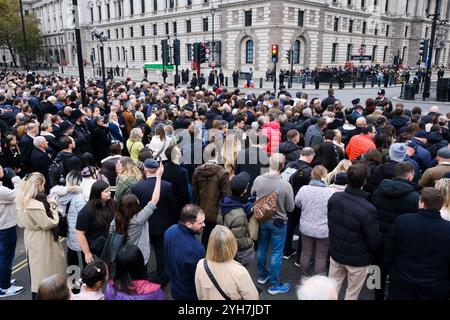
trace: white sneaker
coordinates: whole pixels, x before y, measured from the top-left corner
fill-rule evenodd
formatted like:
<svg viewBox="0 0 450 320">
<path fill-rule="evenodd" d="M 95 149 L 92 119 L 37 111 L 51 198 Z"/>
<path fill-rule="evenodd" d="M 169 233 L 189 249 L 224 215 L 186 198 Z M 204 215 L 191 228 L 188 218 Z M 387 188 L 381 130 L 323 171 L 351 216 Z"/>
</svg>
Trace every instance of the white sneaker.
<svg viewBox="0 0 450 320">
<path fill-rule="evenodd" d="M 25 288 L 20 286 L 9 286 L 11 287 L 5 290 L 3 289 L 0 290 L 0 298 L 5 297 L 14 296 L 19 294 L 25 291 Z"/>
<path fill-rule="evenodd" d="M 294 242 L 299 240 L 299 236 L 297 235 L 293 235 L 293 240 L 292 241 Z"/>
<path fill-rule="evenodd" d="M 10 281 L 10 285 L 12 286 L 18 281 L 15 279 L 11 279 Z"/>
</svg>

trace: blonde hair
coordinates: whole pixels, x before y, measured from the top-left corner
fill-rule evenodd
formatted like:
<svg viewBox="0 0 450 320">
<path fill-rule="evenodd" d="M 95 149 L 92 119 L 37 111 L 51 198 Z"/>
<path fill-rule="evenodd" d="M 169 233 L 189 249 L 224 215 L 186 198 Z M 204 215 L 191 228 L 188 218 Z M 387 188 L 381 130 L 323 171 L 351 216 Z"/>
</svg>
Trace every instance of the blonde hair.
<svg viewBox="0 0 450 320">
<path fill-rule="evenodd" d="M 143 137 L 143 133 L 141 129 L 139 128 L 133 128 L 130 133 L 129 140 L 132 142 L 139 142 L 141 141 Z"/>
<path fill-rule="evenodd" d="M 224 226 L 218 225 L 212 230 L 209 238 L 206 255 L 206 260 L 213 262 L 227 262 L 233 260 L 237 252 L 237 242 L 235 237 L 231 230 Z"/>
<path fill-rule="evenodd" d="M 119 176 L 120 177 L 135 177 L 138 181 L 142 179 L 142 173 L 137 166 L 130 157 L 121 157 L 120 160 L 119 160 L 122 166 L 122 171 Z"/>
<path fill-rule="evenodd" d="M 285 162 L 285 157 L 283 154 L 279 153 L 274 153 L 270 158 L 269 163 L 270 161 L 270 169 L 274 170 L 279 172 L 284 166 Z"/>
<path fill-rule="evenodd" d="M 108 117 L 108 121 L 110 122 L 114 121 L 113 119 L 114 115 L 116 117 L 118 117 L 117 113 L 115 112 L 113 112 L 111 111 Z"/>
<path fill-rule="evenodd" d="M 37 195 L 39 191 L 39 187 L 45 184 L 45 177 L 41 173 L 35 172 L 25 176 L 20 183 L 20 191 L 17 195 L 16 200 L 16 206 L 17 210 L 21 211 L 25 209 L 28 205 L 31 199 Z"/>
<path fill-rule="evenodd" d="M 328 173 L 327 169 L 322 165 L 318 165 L 314 167 L 311 173 L 312 178 L 326 182 L 326 178 Z"/>
<path fill-rule="evenodd" d="M 339 129 L 335 129 L 334 131 L 336 135 L 335 136 L 334 140 L 335 140 L 337 144 L 341 145 L 342 141 L 342 134 L 340 130 Z"/>
<path fill-rule="evenodd" d="M 444 199 L 443 209 L 444 208 L 450 209 L 450 178 L 443 178 L 441 179 L 436 181 L 435 185 L 435 189 L 439 190 L 443 195 Z"/>
<path fill-rule="evenodd" d="M 326 182 L 327 184 L 331 184 L 331 183 L 335 178 L 338 173 L 347 172 L 348 168 L 352 165 L 352 162 L 349 160 L 345 159 L 340 161 L 334 170 L 327 175 Z"/>
</svg>

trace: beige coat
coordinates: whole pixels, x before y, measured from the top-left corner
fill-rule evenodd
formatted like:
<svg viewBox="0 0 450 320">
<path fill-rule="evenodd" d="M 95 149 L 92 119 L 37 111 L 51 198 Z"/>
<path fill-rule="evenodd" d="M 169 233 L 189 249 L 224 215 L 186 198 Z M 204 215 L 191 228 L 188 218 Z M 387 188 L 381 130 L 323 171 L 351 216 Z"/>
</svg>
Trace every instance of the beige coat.
<svg viewBox="0 0 450 320">
<path fill-rule="evenodd" d="M 233 300 L 259 300 L 258 292 L 246 268 L 239 263 L 233 260 L 233 261 L 223 263 L 209 262 L 208 260 L 208 265 L 217 282 L 225 294 L 229 296 Z M 195 279 L 196 292 L 199 300 L 225 300 L 216 288 L 208 276 L 204 268 L 204 259 L 201 259 L 198 263 L 196 268 Z"/>
<path fill-rule="evenodd" d="M 60 241 L 54 241 L 51 229 L 57 227 L 59 220 L 58 212 L 53 211 L 53 219 L 49 218 L 46 213 L 43 203 L 33 199 L 31 199 L 26 209 L 22 211 L 17 211 L 17 218 L 19 227 L 24 227 L 24 242 L 29 264 L 31 283 L 31 292 L 37 292 L 41 281 L 45 278 L 55 274 L 66 274 L 66 267 L 64 251 Z"/>
</svg>

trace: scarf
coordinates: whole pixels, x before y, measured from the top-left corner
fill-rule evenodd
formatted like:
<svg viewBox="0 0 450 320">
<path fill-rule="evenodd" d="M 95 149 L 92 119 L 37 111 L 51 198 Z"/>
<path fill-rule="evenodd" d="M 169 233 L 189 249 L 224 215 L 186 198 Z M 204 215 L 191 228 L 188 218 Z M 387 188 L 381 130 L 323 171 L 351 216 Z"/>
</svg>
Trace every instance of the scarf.
<svg viewBox="0 0 450 320">
<path fill-rule="evenodd" d="M 321 180 L 313 179 L 312 178 L 309 184 L 310 186 L 323 187 L 327 187 L 327 184 Z"/>
<path fill-rule="evenodd" d="M 49 218 L 53 219 L 53 214 L 51 210 L 51 206 L 47 200 L 47 195 L 41 192 L 40 192 L 36 195 L 35 200 L 42 202 L 44 206 L 46 213 Z M 58 241 L 59 238 L 58 233 L 58 228 L 52 228 L 51 231 L 53 235 L 54 241 Z"/>
</svg>

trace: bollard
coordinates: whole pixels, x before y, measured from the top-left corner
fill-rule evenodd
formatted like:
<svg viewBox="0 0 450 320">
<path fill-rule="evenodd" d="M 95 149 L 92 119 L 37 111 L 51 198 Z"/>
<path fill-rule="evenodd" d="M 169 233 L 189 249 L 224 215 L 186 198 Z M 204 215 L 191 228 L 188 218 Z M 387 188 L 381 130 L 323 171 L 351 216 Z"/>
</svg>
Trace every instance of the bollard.
<svg viewBox="0 0 450 320">
<path fill-rule="evenodd" d="M 353 88 L 356 88 L 356 78 L 353 78 Z"/>
<path fill-rule="evenodd" d="M 375 85 L 375 80 L 373 77 L 371 80 L 371 87 L 373 88 Z"/>
<path fill-rule="evenodd" d="M 302 89 L 305 89 L 306 85 L 306 78 L 304 78 L 302 84 Z"/>
<path fill-rule="evenodd" d="M 329 88 L 332 89 L 333 87 L 333 82 L 334 81 L 330 80 Z"/>
<path fill-rule="evenodd" d="M 226 76 L 225 79 L 225 86 L 228 87 L 228 76 Z"/>
<path fill-rule="evenodd" d="M 260 81 L 260 86 L 258 87 L 263 88 L 263 79 L 261 76 Z"/>
</svg>

